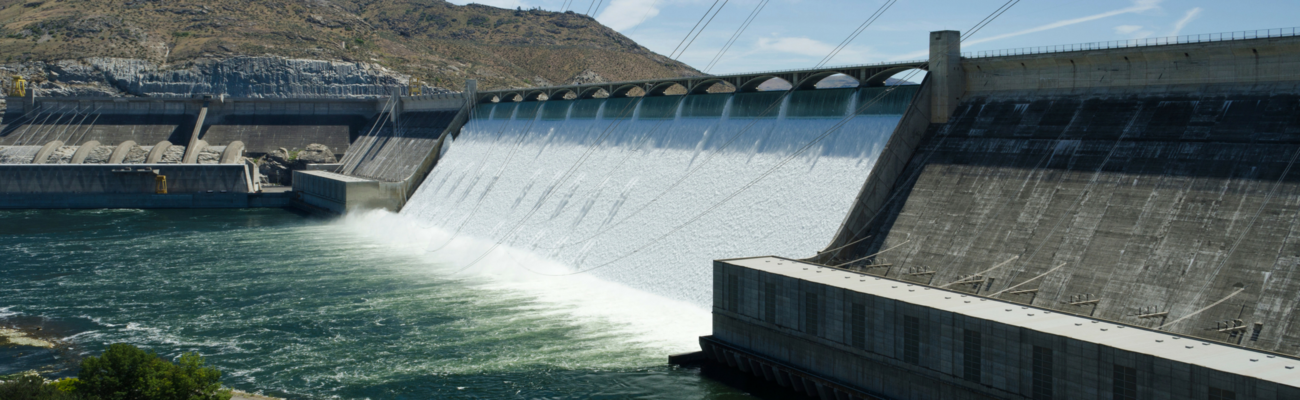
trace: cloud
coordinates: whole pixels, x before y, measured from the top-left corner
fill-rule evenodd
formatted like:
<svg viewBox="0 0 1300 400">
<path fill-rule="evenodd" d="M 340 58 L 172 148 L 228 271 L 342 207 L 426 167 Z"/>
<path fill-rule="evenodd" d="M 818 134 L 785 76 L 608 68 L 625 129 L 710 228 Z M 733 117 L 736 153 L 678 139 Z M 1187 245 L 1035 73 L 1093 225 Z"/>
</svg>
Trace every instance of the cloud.
<svg viewBox="0 0 1300 400">
<path fill-rule="evenodd" d="M 1202 10 L 1200 7 L 1196 7 L 1187 11 L 1184 17 L 1175 24 L 1175 26 L 1168 36 L 1178 36 L 1182 30 L 1186 27 L 1186 25 L 1196 18 Z"/>
<path fill-rule="evenodd" d="M 1102 13 L 1071 19 L 1063 20 L 1023 30 L 995 36 L 962 43 L 965 46 L 972 45 L 1004 39 L 1063 27 L 1125 14 L 1134 13 L 1152 10 L 1159 8 L 1160 0 L 1140 0 L 1135 2 L 1133 6 Z"/>
<path fill-rule="evenodd" d="M 1120 35 L 1128 35 L 1138 31 L 1144 27 L 1137 25 L 1122 25 L 1114 27 L 1115 32 Z"/>
<path fill-rule="evenodd" d="M 660 10 L 658 6 L 660 2 L 656 0 L 614 0 L 596 17 L 599 22 L 617 31 L 621 31 L 632 28 L 659 14 Z"/>
<path fill-rule="evenodd" d="M 834 48 L 834 46 L 812 39 L 805 37 L 791 37 L 769 38 L 759 38 L 756 46 L 758 50 L 788 53 L 809 56 L 814 56 L 823 57 L 830 53 Z"/>
</svg>

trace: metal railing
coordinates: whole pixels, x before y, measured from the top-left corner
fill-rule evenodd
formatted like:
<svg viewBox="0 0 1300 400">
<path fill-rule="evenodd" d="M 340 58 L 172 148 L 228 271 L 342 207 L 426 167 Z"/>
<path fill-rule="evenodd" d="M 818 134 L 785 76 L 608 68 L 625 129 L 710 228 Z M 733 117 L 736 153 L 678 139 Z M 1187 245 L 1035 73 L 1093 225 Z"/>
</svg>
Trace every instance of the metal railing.
<svg viewBox="0 0 1300 400">
<path fill-rule="evenodd" d="M 596 87 L 611 85 L 631 85 L 688 79 L 711 78 L 722 78 L 761 75 L 772 75 L 791 72 L 806 72 L 884 66 L 901 66 L 914 65 L 918 66 L 927 63 L 929 60 L 913 60 L 909 61 L 893 61 L 835 66 L 829 66 L 818 68 L 804 68 L 751 72 L 717 75 L 697 75 L 629 81 L 595 83 L 576 85 L 562 85 L 543 87 L 486 90 L 479 91 L 480 94 L 488 93 L 521 92 L 557 88 Z"/>
<path fill-rule="evenodd" d="M 963 53 L 963 58 L 982 58 L 1081 51 L 1123 48 L 1157 46 L 1181 44 L 1229 41 L 1266 38 L 1300 36 L 1300 28 L 1279 28 L 1260 30 L 1188 35 L 1167 37 L 1070 44 L 972 52 Z"/>
</svg>

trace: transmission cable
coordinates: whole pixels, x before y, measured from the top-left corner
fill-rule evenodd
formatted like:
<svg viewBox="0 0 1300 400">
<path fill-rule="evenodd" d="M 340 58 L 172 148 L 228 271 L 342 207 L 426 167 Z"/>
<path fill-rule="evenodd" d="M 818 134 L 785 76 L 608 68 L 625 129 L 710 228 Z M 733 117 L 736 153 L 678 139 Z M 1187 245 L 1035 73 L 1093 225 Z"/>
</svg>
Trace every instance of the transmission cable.
<svg viewBox="0 0 1300 400">
<path fill-rule="evenodd" d="M 717 5 L 720 0 L 716 0 L 713 4 L 704 14 L 697 23 L 686 35 L 673 50 L 669 53 L 669 57 L 672 58 L 672 55 L 677 53 L 677 50 L 681 48 L 687 41 L 695 31 L 704 21 L 709 15 Z"/>
<path fill-rule="evenodd" d="M 1020 0 L 1009 0 L 1008 2 L 975 25 L 965 34 L 961 37 L 960 41 L 965 41 L 982 29 L 990 24 L 1004 13 L 1020 2 Z"/>
<path fill-rule="evenodd" d="M 594 14 L 598 14 L 600 9 L 603 4 L 603 0 L 599 0 L 594 9 L 591 16 L 595 19 Z"/>
<path fill-rule="evenodd" d="M 711 60 L 704 70 L 706 74 L 716 65 L 729 50 L 743 33 L 757 17 L 771 0 L 762 0 L 756 5 L 755 9 L 741 25 L 724 46 L 720 50 L 718 54 Z"/>
<path fill-rule="evenodd" d="M 817 64 L 814 68 L 820 68 L 824 66 L 828 63 L 843 50 L 864 31 L 889 9 L 898 0 L 888 0 L 871 15 L 854 31 L 849 35 L 835 48 Z"/>
<path fill-rule="evenodd" d="M 722 5 L 718 7 L 718 9 L 699 30 L 687 45 L 680 50 L 682 51 L 672 58 L 676 60 L 682 56 L 693 43 L 698 38 L 717 15 L 719 15 L 725 5 L 728 4 L 729 0 L 724 0 Z"/>
</svg>

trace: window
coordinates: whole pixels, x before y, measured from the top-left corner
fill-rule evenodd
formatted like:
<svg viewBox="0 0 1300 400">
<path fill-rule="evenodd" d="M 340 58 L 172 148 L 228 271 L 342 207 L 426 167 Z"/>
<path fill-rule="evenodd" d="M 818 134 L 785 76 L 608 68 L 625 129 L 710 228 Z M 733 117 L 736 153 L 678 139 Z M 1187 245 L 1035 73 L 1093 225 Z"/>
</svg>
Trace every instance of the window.
<svg viewBox="0 0 1300 400">
<path fill-rule="evenodd" d="M 1113 399 L 1118 400 L 1137 400 L 1137 371 L 1133 368 L 1118 365 L 1114 365 L 1113 374 Z"/>
<path fill-rule="evenodd" d="M 860 303 L 853 303 L 851 306 L 851 345 L 856 348 L 865 349 L 866 345 L 866 317 L 865 306 Z"/>
<path fill-rule="evenodd" d="M 765 283 L 764 321 L 771 323 L 776 323 L 776 315 L 777 289 L 775 283 Z"/>
<path fill-rule="evenodd" d="M 967 380 L 978 383 L 980 382 L 982 361 L 981 334 L 977 331 L 966 329 L 963 334 L 963 377 Z"/>
<path fill-rule="evenodd" d="M 804 318 L 805 328 L 805 332 L 811 335 L 818 336 L 818 324 L 820 321 L 820 310 L 818 302 L 818 296 L 814 293 L 809 292 L 805 294 L 805 313 Z"/>
<path fill-rule="evenodd" d="M 728 287 L 727 291 L 728 299 L 727 310 L 733 312 L 738 312 L 740 298 L 738 277 L 735 275 L 728 275 Z"/>
<path fill-rule="evenodd" d="M 1235 393 L 1231 391 L 1217 388 L 1213 387 L 1209 387 L 1209 400 L 1235 400 Z"/>
<path fill-rule="evenodd" d="M 1252 333 L 1250 339 L 1252 341 L 1258 341 L 1261 332 L 1263 324 L 1258 322 L 1254 324 Z"/>
<path fill-rule="evenodd" d="M 1052 349 L 1034 346 L 1033 350 L 1032 371 L 1032 397 L 1036 400 L 1051 400 L 1053 393 L 1053 378 Z"/>
<path fill-rule="evenodd" d="M 919 318 L 908 316 L 904 316 L 904 330 L 903 334 L 904 344 L 904 361 L 913 364 L 919 364 L 919 342 L 920 338 L 919 325 Z"/>
</svg>

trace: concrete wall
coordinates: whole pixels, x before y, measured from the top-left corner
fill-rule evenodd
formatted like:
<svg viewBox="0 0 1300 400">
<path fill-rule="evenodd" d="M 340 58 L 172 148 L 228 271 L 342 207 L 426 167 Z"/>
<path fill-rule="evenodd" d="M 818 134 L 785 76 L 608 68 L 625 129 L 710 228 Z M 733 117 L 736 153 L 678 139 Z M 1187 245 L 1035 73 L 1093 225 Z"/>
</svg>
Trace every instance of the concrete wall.
<svg viewBox="0 0 1300 400">
<path fill-rule="evenodd" d="M 1236 399 L 1279 399 L 1300 398 L 1299 388 L 1048 333 L 881 296 L 739 266 L 725 261 L 714 261 L 713 338 L 755 355 L 775 360 L 833 382 L 847 383 L 870 394 L 896 399 L 1034 399 L 1034 347 L 1051 350 L 1051 378 L 1045 381 L 1054 399 L 1113 399 L 1116 366 L 1135 369 L 1135 398 L 1206 399 L 1211 388 L 1233 391 Z M 965 330 L 979 332 L 978 375 L 966 376 Z M 854 340 L 854 307 L 861 307 L 861 337 Z M 936 290 L 930 295 L 955 297 L 962 293 Z M 1015 307 L 1012 303 L 988 301 L 994 308 Z M 906 354 L 911 343 L 915 343 L 915 360 Z M 921 284 L 905 289 L 919 292 Z M 906 282 L 887 283 L 901 288 Z M 1249 354 L 1247 350 L 1225 349 Z M 916 335 L 907 337 L 913 327 Z"/>
<path fill-rule="evenodd" d="M 1291 327 L 1299 304 L 1300 280 L 1294 277 L 1300 254 L 1300 172 L 1291 167 L 1300 148 L 1300 94 L 1201 94 L 1128 96 L 979 96 L 964 102 L 950 124 L 933 126 L 890 193 L 891 201 L 871 224 L 855 228 L 844 238 L 867 239 L 822 262 L 835 265 L 885 251 L 848 267 L 869 263 L 892 264 L 887 276 L 899 277 L 913 269 L 934 271 L 920 283 L 946 284 L 974 274 L 988 280 L 974 291 L 985 294 L 1011 288 L 1039 291 L 1024 295 L 1001 294 L 1003 298 L 1145 326 L 1153 326 L 1190 316 L 1167 331 L 1291 354 L 1300 353 L 1300 332 Z M 1215 331 L 1215 322 L 1238 320 L 1248 328 L 1234 332 Z M 1143 307 L 1170 314 L 1165 320 L 1133 318 Z M 1090 294 L 1100 302 L 1080 307 L 1069 305 L 1073 297 Z M 1066 265 L 1036 281 L 1027 280 L 1062 264 Z M 1230 299 L 1193 315 L 1232 294 Z"/>
<path fill-rule="evenodd" d="M 246 193 L 250 191 L 247 171 L 244 164 L 188 165 L 166 164 L 138 165 L 102 165 L 0 165 L 0 193 L 6 196 L 24 194 L 155 194 L 155 174 L 135 172 L 139 170 L 156 170 L 158 175 L 166 176 L 169 194 L 208 192 Z"/>
<path fill-rule="evenodd" d="M 1300 76 L 1300 36 L 1232 41 L 1014 56 L 962 59 L 967 91 L 970 96 L 994 92 L 1077 92 L 1148 93 L 1169 91 L 1194 92 L 1208 85 L 1232 85 L 1240 91 L 1258 92 L 1276 89 L 1295 89 Z"/>
</svg>

